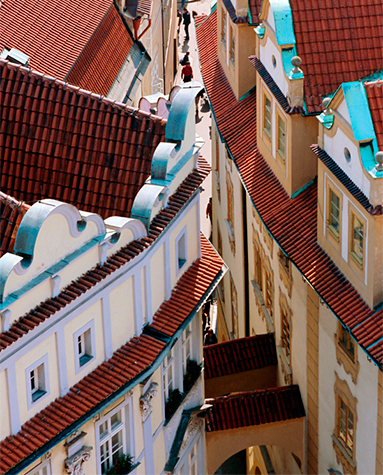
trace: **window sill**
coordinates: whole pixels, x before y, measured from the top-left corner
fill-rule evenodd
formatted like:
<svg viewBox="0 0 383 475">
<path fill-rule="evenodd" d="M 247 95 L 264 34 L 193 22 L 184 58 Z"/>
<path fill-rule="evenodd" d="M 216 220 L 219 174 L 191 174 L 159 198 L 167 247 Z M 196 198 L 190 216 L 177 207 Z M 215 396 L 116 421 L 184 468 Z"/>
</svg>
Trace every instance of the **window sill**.
<svg viewBox="0 0 383 475">
<path fill-rule="evenodd" d="M 93 357 L 92 355 L 86 355 L 88 354 L 81 356 L 79 359 L 79 366 L 81 367 L 87 364 Z"/>
<path fill-rule="evenodd" d="M 285 167 L 285 154 L 282 154 L 278 149 L 277 151 L 277 155 L 279 159 Z"/>
<path fill-rule="evenodd" d="M 261 290 L 259 288 L 258 284 L 253 280 L 250 282 L 252 283 L 255 296 L 260 308 L 260 312 L 262 312 L 262 318 L 266 321 L 267 331 L 270 333 L 274 333 L 275 331 L 272 318 L 266 306 L 265 306 Z"/>
<path fill-rule="evenodd" d="M 42 390 L 39 389 L 33 393 L 31 397 L 32 403 L 36 402 L 39 399 L 45 395 L 46 395 L 46 391 Z"/>
<path fill-rule="evenodd" d="M 327 228 L 329 235 L 338 243 L 340 242 L 340 238 L 339 231 L 337 232 L 334 228 L 329 225 L 328 224 Z"/>
<path fill-rule="evenodd" d="M 358 257 L 354 252 L 350 252 L 350 256 L 352 260 L 360 270 L 363 270 L 363 260 Z"/>
<path fill-rule="evenodd" d="M 344 464 L 348 470 L 344 470 L 353 474 L 356 473 L 356 464 L 352 458 L 344 447 L 335 435 L 336 434 L 332 434 L 333 447 L 336 453 L 338 464 L 340 460 L 343 466 Z"/>
</svg>

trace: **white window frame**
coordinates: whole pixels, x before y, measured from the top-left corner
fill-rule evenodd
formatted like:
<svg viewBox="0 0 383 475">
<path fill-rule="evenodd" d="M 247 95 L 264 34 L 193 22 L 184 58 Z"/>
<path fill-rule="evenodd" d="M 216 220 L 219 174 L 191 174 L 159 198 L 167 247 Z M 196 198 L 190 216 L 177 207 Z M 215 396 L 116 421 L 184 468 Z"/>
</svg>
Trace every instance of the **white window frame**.
<svg viewBox="0 0 383 475">
<path fill-rule="evenodd" d="M 50 459 L 46 459 L 36 466 L 30 471 L 25 474 L 25 475 L 52 475 L 51 465 L 51 461 Z M 43 471 L 46 467 L 46 473 L 44 474 Z"/>
<path fill-rule="evenodd" d="M 175 382 L 175 365 L 174 350 L 174 346 L 165 358 L 162 365 L 162 379 L 163 387 L 164 403 L 166 404 L 170 394 L 170 392 L 176 389 Z M 169 382 L 169 369 L 172 368 L 172 377 Z M 172 384 L 171 390 L 169 391 L 170 381 Z"/>
<path fill-rule="evenodd" d="M 135 460 L 134 447 L 134 432 L 132 404 L 132 397 L 126 397 L 125 401 L 120 404 L 111 411 L 101 417 L 95 424 L 96 449 L 97 465 L 97 474 L 102 475 L 101 466 L 101 446 L 105 444 L 108 440 L 111 442 L 113 437 L 121 431 L 122 431 L 122 451 L 124 455 L 128 454 L 133 457 L 133 464 Z M 111 419 L 117 412 L 121 411 L 121 423 L 113 429 L 111 429 Z M 108 422 L 108 434 L 102 440 L 99 433 L 100 427 L 104 422 Z"/>
<path fill-rule="evenodd" d="M 77 375 L 81 371 L 93 361 L 95 357 L 95 339 L 94 320 L 91 320 L 86 324 L 76 331 L 73 335 L 73 339 L 75 360 L 75 371 Z M 89 346 L 87 351 L 85 347 L 80 355 L 78 340 L 81 336 L 84 336 L 83 342 L 83 346 Z M 85 358 L 85 360 L 81 365 L 81 358 Z M 85 335 L 88 330 L 90 334 Z M 87 338 L 87 340 L 84 339 Z"/>
<path fill-rule="evenodd" d="M 198 441 L 199 443 L 198 438 L 197 440 L 191 449 L 188 457 L 189 461 L 189 475 L 197 475 L 198 473 Z M 194 469 L 194 470 L 191 469 L 195 468 Z"/>
<path fill-rule="evenodd" d="M 182 365 L 183 375 L 185 375 L 187 371 L 187 362 L 193 359 L 192 331 L 192 321 L 186 328 L 182 334 Z M 189 345 L 189 349 L 188 351 L 188 347 Z"/>
<path fill-rule="evenodd" d="M 185 266 L 188 260 L 188 254 L 187 249 L 188 251 L 187 238 L 187 225 L 185 225 L 181 232 L 177 236 L 175 241 L 176 255 L 176 262 L 177 276 L 181 270 L 185 268 Z M 179 247 L 182 246 L 182 249 Z"/>
<path fill-rule="evenodd" d="M 26 368 L 26 383 L 27 393 L 28 409 L 31 409 L 34 405 L 38 403 L 47 396 L 48 396 L 50 392 L 48 362 L 48 354 L 45 354 L 32 364 Z M 31 374 L 33 372 L 36 379 L 37 377 L 37 384 L 36 388 L 32 391 L 31 384 Z M 34 394 L 38 394 L 40 390 L 40 394 L 34 400 Z"/>
</svg>

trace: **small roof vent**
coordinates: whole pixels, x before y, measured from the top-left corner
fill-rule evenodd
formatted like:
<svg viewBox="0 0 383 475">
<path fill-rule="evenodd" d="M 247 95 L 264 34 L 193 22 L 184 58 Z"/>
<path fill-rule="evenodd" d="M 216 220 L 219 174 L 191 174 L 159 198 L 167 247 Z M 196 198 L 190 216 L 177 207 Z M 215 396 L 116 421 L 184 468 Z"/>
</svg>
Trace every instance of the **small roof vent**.
<svg viewBox="0 0 383 475">
<path fill-rule="evenodd" d="M 28 65 L 30 57 L 26 55 L 18 50 L 14 48 L 12 48 L 5 57 L 5 59 L 10 61 L 24 66 Z"/>
</svg>

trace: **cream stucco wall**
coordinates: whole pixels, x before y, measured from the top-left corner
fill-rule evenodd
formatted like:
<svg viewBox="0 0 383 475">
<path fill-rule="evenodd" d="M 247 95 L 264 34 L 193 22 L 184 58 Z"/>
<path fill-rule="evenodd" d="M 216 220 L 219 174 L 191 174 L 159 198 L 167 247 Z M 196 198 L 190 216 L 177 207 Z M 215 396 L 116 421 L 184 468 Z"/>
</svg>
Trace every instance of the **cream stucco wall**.
<svg viewBox="0 0 383 475">
<path fill-rule="evenodd" d="M 139 302 L 135 302 L 134 293 L 134 277 L 132 276 L 110 292 L 109 296 L 112 332 L 113 349 L 115 350 L 128 341 L 135 334 L 134 317 L 135 309 Z"/>
<path fill-rule="evenodd" d="M 10 434 L 11 432 L 9 413 L 10 408 L 9 407 L 8 397 L 7 390 L 7 375 L 6 370 L 0 371 L 0 402 L 1 406 L 0 417 L 0 440 L 2 440 Z"/>
</svg>

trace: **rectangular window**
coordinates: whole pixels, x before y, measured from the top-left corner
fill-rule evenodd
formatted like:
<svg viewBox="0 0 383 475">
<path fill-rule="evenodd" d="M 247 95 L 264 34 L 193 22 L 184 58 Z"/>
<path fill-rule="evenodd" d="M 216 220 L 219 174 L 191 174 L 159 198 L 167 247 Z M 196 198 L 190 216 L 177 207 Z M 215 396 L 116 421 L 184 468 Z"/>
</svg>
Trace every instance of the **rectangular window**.
<svg viewBox="0 0 383 475">
<path fill-rule="evenodd" d="M 222 11 L 222 15 L 221 32 L 221 38 L 222 44 L 226 50 L 227 27 L 227 22 L 226 13 L 223 9 Z"/>
<path fill-rule="evenodd" d="M 177 271 L 178 271 L 186 264 L 187 260 L 187 244 L 186 229 L 186 225 L 181 232 L 179 234 L 176 239 L 176 253 L 177 267 Z"/>
<path fill-rule="evenodd" d="M 223 255 L 223 251 L 222 236 L 221 231 L 219 225 L 217 225 L 217 250 L 221 257 Z M 218 285 L 218 289 L 220 294 L 221 300 L 224 301 L 225 300 L 224 295 L 224 278 L 222 278 L 219 283 Z"/>
<path fill-rule="evenodd" d="M 271 101 L 265 94 L 264 97 L 264 101 L 263 122 L 263 130 L 268 138 L 270 141 L 271 139 L 271 132 L 272 116 Z"/>
<path fill-rule="evenodd" d="M 41 397 L 46 393 L 45 382 L 44 364 L 42 364 L 30 371 L 30 389 L 32 398 L 32 402 L 34 402 Z"/>
<path fill-rule="evenodd" d="M 215 175 L 216 187 L 217 195 L 219 202 L 221 199 L 220 186 L 219 161 L 219 137 L 218 132 L 216 129 L 215 136 Z"/>
<path fill-rule="evenodd" d="M 51 464 L 49 459 L 44 461 L 29 472 L 25 475 L 51 475 Z"/>
<path fill-rule="evenodd" d="M 347 451 L 351 457 L 353 456 L 354 444 L 354 417 L 353 413 L 339 395 L 338 397 L 338 432 L 337 436 L 339 441 Z"/>
<path fill-rule="evenodd" d="M 346 353 L 351 359 L 353 362 L 355 359 L 355 349 L 354 342 L 352 338 L 346 328 L 343 327 L 343 325 L 339 324 L 339 343 L 345 351 Z"/>
<path fill-rule="evenodd" d="M 254 280 L 257 284 L 260 290 L 262 290 L 262 261 L 261 256 L 258 245 L 254 242 L 253 244 L 254 254 Z"/>
<path fill-rule="evenodd" d="M 265 271 L 265 290 L 264 288 L 265 294 L 265 305 L 269 312 L 271 318 L 273 315 L 273 296 L 274 292 L 272 276 L 270 272 L 266 270 Z"/>
<path fill-rule="evenodd" d="M 48 360 L 48 354 L 46 354 L 40 358 L 31 365 L 26 368 L 26 384 L 28 405 L 28 409 L 30 409 L 34 403 L 35 403 L 45 396 L 49 394 L 49 383 Z"/>
<path fill-rule="evenodd" d="M 351 213 L 351 239 L 350 254 L 359 267 L 363 268 L 364 244 L 364 226 L 363 224 L 354 213 Z"/>
<path fill-rule="evenodd" d="M 291 362 L 291 324 L 287 314 L 284 308 L 281 307 L 281 347 L 284 348 L 285 354 L 290 365 Z"/>
<path fill-rule="evenodd" d="M 187 367 L 188 363 L 192 358 L 191 359 L 192 349 L 192 343 L 191 339 L 192 331 L 191 326 L 193 325 L 190 323 L 184 331 L 182 335 L 182 362 L 183 374 L 185 375 L 187 371 Z"/>
<path fill-rule="evenodd" d="M 198 474 L 197 467 L 198 444 L 198 440 L 197 443 L 193 446 L 189 455 L 189 475 L 196 475 Z"/>
<path fill-rule="evenodd" d="M 285 144 L 286 140 L 285 133 L 285 122 L 278 114 L 278 125 L 277 146 L 277 151 L 278 155 L 283 162 L 285 162 Z"/>
<path fill-rule="evenodd" d="M 235 65 L 235 32 L 234 28 L 231 28 L 230 30 L 231 34 L 230 53 L 230 60 L 234 67 Z"/>
<path fill-rule="evenodd" d="M 232 333 L 233 338 L 238 338 L 238 308 L 237 293 L 233 279 L 231 275 L 230 276 L 230 286 L 231 292 L 232 314 Z"/>
<path fill-rule="evenodd" d="M 329 200 L 328 219 L 328 223 L 329 229 L 332 235 L 339 241 L 340 225 L 340 198 L 335 194 L 331 188 L 329 188 Z"/>
<path fill-rule="evenodd" d="M 129 405 L 127 402 L 122 405 L 120 405 L 96 423 L 96 430 L 98 454 L 98 473 L 105 474 L 114 465 L 118 458 L 124 455 L 129 455 L 130 450 L 129 441 L 130 428 L 129 419 Z"/>
<path fill-rule="evenodd" d="M 175 387 L 174 384 L 174 350 L 172 349 L 165 359 L 163 363 L 163 385 L 164 399 L 166 402 L 171 393 Z"/>
<path fill-rule="evenodd" d="M 74 339 L 75 361 L 76 373 L 83 369 L 95 356 L 95 342 L 94 321 L 92 320 L 75 332 L 73 337 Z"/>
</svg>

